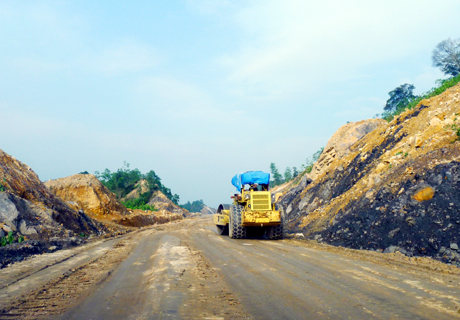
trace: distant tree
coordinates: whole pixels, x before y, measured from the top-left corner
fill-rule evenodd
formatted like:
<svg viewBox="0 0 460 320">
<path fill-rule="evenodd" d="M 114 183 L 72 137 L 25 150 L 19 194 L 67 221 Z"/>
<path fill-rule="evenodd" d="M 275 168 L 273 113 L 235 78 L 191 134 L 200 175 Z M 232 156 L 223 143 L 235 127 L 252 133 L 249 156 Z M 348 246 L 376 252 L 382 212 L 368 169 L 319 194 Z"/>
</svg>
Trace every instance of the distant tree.
<svg viewBox="0 0 460 320">
<path fill-rule="evenodd" d="M 388 114 L 403 110 L 416 96 L 413 93 L 415 86 L 411 84 L 405 84 L 401 85 L 390 92 L 389 93 L 390 97 L 387 101 L 384 107 L 384 111 Z"/>
<path fill-rule="evenodd" d="M 285 182 L 287 182 L 291 180 L 292 180 L 292 170 L 288 167 L 287 167 L 284 173 L 284 178 Z"/>
<path fill-rule="evenodd" d="M 201 200 L 197 200 L 190 203 L 190 201 L 186 201 L 188 202 L 179 206 L 189 211 L 190 212 L 199 212 L 203 209 L 205 205 L 202 199 Z"/>
<path fill-rule="evenodd" d="M 433 66 L 438 67 L 446 74 L 456 77 L 460 72 L 460 39 L 453 40 L 449 39 L 440 42 L 433 51 L 432 58 Z"/>
<path fill-rule="evenodd" d="M 171 200 L 174 204 L 179 205 L 179 201 L 180 199 L 179 195 L 175 194 L 174 194 L 171 199 Z"/>
<path fill-rule="evenodd" d="M 299 173 L 296 167 L 293 167 L 292 174 L 292 178 L 296 178 L 297 177 Z"/>
<path fill-rule="evenodd" d="M 325 148 L 320 148 L 319 150 L 315 152 L 312 156 L 306 159 L 306 163 L 302 165 L 303 170 L 306 170 L 307 173 L 310 173 L 312 170 L 314 163 L 317 162 L 322 153 L 324 149 Z"/>
<path fill-rule="evenodd" d="M 270 169 L 272 177 L 271 185 L 274 186 L 279 185 L 283 183 L 282 176 L 276 167 L 275 163 L 271 163 L 270 165 Z"/>
</svg>

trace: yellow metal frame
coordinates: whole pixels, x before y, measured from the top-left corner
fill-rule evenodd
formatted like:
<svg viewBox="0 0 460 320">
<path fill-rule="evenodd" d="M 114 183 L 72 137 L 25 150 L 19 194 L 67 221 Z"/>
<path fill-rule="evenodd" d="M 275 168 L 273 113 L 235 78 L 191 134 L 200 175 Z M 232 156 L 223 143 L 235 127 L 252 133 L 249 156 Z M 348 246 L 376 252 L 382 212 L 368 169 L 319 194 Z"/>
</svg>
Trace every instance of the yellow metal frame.
<svg viewBox="0 0 460 320">
<path fill-rule="evenodd" d="M 219 225 L 225 226 L 226 225 L 229 223 L 229 210 L 221 210 L 222 214 L 213 214 L 213 220 L 214 224 Z"/>
<path fill-rule="evenodd" d="M 243 219 L 242 226 L 265 227 L 263 226 L 275 226 L 281 224 L 281 211 L 275 210 L 275 206 L 271 202 L 271 195 L 269 191 L 264 191 L 246 190 L 242 189 L 241 194 L 238 198 L 234 197 L 233 205 L 239 204 L 244 206 L 243 213 L 242 211 Z M 214 224 L 224 226 L 229 223 L 229 210 L 221 210 L 221 212 L 213 215 L 213 220 Z M 249 199 L 246 199 L 247 195 L 249 195 Z M 253 208 L 259 208 L 256 210 Z"/>
</svg>

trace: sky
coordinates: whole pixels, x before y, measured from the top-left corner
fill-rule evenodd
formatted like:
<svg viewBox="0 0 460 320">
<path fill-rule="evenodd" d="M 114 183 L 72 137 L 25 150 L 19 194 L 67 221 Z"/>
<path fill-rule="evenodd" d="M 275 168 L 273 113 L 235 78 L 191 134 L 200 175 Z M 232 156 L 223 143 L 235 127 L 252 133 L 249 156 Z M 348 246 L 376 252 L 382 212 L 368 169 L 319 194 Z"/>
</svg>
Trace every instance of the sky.
<svg viewBox="0 0 460 320">
<path fill-rule="evenodd" d="M 165 185 L 180 196 L 180 203 L 202 199 L 209 206 L 216 207 L 221 203 L 230 203 L 230 195 L 236 192 L 230 181 L 235 173 L 252 170 L 269 171 L 270 163 L 274 162 L 282 174 L 287 166 L 300 168 L 311 155 L 324 146 L 335 131 L 345 123 L 372 118 L 382 112 L 390 91 L 404 83 L 415 84 L 417 95 L 435 86 L 435 80 L 446 77 L 431 64 L 431 52 L 440 41 L 460 38 L 460 0 L 401 0 L 395 1 L 343 0 L 274 0 L 80 1 L 34 1 L 0 0 L 0 149 L 30 166 L 43 181 L 65 177 L 84 171 L 90 172 L 120 169 L 125 162 L 145 173 L 153 169 Z"/>
</svg>

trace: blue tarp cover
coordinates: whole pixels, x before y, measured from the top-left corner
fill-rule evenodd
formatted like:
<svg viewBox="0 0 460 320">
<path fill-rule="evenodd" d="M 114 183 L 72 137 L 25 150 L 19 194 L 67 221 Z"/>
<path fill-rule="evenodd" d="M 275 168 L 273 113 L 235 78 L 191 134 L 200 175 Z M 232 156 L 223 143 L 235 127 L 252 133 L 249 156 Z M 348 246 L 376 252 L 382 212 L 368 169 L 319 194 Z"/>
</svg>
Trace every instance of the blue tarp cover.
<svg viewBox="0 0 460 320">
<path fill-rule="evenodd" d="M 253 183 L 262 184 L 269 184 L 270 179 L 270 175 L 271 174 L 260 171 L 248 171 L 243 173 L 239 173 L 232 178 L 232 183 L 236 188 L 238 192 L 240 192 L 242 187 L 246 184 L 255 184 Z"/>
</svg>

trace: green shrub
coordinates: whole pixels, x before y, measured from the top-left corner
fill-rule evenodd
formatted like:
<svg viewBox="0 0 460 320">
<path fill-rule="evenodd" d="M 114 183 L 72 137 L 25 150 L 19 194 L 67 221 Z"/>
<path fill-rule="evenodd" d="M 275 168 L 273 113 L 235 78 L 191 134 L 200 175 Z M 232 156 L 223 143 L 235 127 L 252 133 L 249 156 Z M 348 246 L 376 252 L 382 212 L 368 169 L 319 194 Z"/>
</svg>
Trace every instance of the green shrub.
<svg viewBox="0 0 460 320">
<path fill-rule="evenodd" d="M 448 89 L 456 85 L 460 82 L 460 75 L 456 75 L 458 76 L 447 79 L 440 79 L 436 81 L 437 87 L 433 87 L 432 89 L 421 95 L 416 97 L 408 103 L 402 105 L 398 107 L 398 109 L 391 113 L 384 113 L 382 118 L 389 122 L 396 116 L 403 112 L 407 109 L 412 109 L 418 105 L 421 101 L 438 95 L 442 93 Z"/>
<path fill-rule="evenodd" d="M 457 138 L 453 141 L 459 141 L 460 139 L 460 125 L 456 123 L 455 123 L 451 125 L 449 125 L 445 128 L 453 130 L 457 136 Z"/>
<path fill-rule="evenodd" d="M 159 190 L 169 199 L 178 206 L 180 198 L 177 194 L 172 194 L 171 190 L 163 185 L 161 182 L 161 178 L 152 170 L 145 174 L 143 174 L 137 169 L 129 169 L 129 163 L 124 162 L 123 168 L 118 169 L 116 172 L 112 172 L 108 169 L 101 173 L 97 171 L 95 172 L 95 176 L 111 191 L 115 194 L 118 199 L 122 199 L 123 198 L 137 187 L 139 191 L 141 187 L 138 183 L 142 179 L 147 182 L 145 186 L 148 188 L 148 197 L 151 197 L 153 193 Z"/>
<path fill-rule="evenodd" d="M 121 203 L 126 207 L 132 209 L 137 209 L 144 210 L 157 211 L 154 206 L 150 205 L 148 205 L 141 195 L 141 197 L 133 199 L 123 202 Z"/>
<path fill-rule="evenodd" d="M 0 246 L 3 247 L 7 245 L 9 245 L 15 242 L 15 238 L 12 231 L 9 231 L 7 235 L 8 236 L 2 237 L 0 239 Z M 20 243 L 24 241 L 25 239 L 22 235 L 18 237 L 17 242 Z"/>
</svg>

